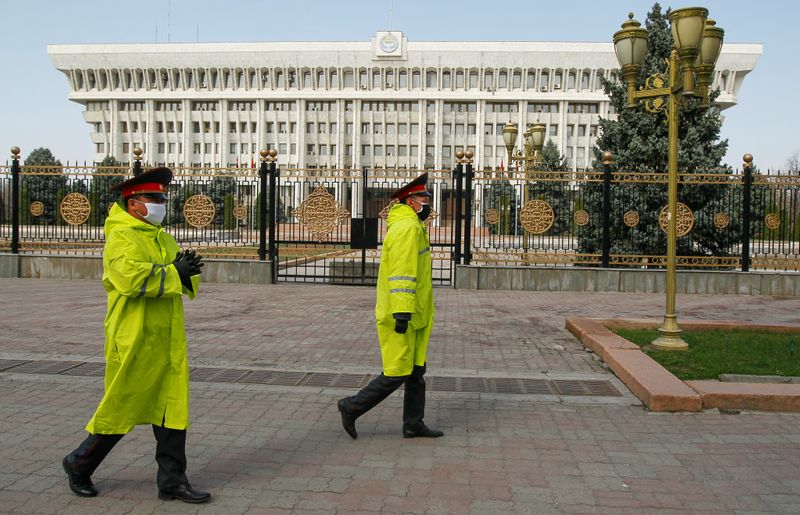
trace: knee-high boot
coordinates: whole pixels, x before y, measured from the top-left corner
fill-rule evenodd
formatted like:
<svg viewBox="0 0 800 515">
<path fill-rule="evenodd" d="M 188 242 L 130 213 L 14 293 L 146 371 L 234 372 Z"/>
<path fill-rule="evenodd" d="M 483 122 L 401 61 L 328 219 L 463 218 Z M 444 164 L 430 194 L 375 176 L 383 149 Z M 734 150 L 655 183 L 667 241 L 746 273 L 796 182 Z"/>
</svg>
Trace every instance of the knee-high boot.
<svg viewBox="0 0 800 515">
<path fill-rule="evenodd" d="M 361 390 L 356 395 L 343 399 L 345 407 L 350 415 L 356 418 L 364 414 L 382 401 L 403 384 L 409 376 L 391 377 L 380 374 Z"/>
<path fill-rule="evenodd" d="M 155 458 L 158 465 L 157 482 L 158 487 L 161 491 L 173 489 L 178 486 L 187 484 L 188 480 L 185 474 L 187 463 L 185 452 L 186 431 L 167 428 L 153 425 L 153 431 L 156 441 L 156 451 Z"/>
<path fill-rule="evenodd" d="M 80 446 L 62 459 L 62 465 L 68 476 L 70 489 L 77 495 L 85 497 L 92 497 L 97 495 L 97 491 L 91 480 L 91 476 L 103 460 L 124 435 L 120 434 L 91 434 L 79 445 Z"/>
<path fill-rule="evenodd" d="M 381 402 L 399 387 L 410 376 L 391 377 L 380 374 L 355 395 L 338 400 L 337 406 L 340 413 L 343 427 L 347 433 L 352 439 L 357 439 L 357 432 L 355 426 L 355 420 Z"/>
<path fill-rule="evenodd" d="M 412 428 L 417 427 L 421 424 L 425 414 L 425 399 L 426 385 L 424 376 L 426 369 L 426 365 L 421 366 L 414 366 L 412 373 L 405 384 L 403 412 L 403 419 L 404 427 Z"/>
</svg>

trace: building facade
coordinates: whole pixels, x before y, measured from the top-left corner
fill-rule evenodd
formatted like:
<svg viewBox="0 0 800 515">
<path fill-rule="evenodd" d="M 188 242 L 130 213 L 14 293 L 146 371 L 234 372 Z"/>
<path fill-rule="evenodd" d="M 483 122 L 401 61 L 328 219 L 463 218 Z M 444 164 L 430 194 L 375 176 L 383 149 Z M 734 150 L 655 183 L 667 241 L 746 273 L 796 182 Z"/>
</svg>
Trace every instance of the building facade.
<svg viewBox="0 0 800 515">
<path fill-rule="evenodd" d="M 540 121 L 573 168 L 591 167 L 600 118 L 616 116 L 599 80 L 619 78 L 613 43 L 529 42 L 412 42 L 398 32 L 380 32 L 368 42 L 301 42 L 91 45 L 50 45 L 47 50 L 55 67 L 64 73 L 70 86 L 69 99 L 85 106 L 84 120 L 90 124 L 96 162 L 110 155 L 121 161 L 131 161 L 134 147 L 141 147 L 149 164 L 189 164 L 200 167 L 243 166 L 257 163 L 259 148 L 276 148 L 280 164 L 301 168 L 368 168 L 451 169 L 458 149 L 474 151 L 476 168 L 495 168 L 508 161 L 501 130 L 509 120 L 521 127 Z M 753 69 L 762 52 L 762 44 L 724 44 L 712 84 L 722 92 L 716 103 L 723 109 L 734 106 L 744 77 Z"/>
</svg>

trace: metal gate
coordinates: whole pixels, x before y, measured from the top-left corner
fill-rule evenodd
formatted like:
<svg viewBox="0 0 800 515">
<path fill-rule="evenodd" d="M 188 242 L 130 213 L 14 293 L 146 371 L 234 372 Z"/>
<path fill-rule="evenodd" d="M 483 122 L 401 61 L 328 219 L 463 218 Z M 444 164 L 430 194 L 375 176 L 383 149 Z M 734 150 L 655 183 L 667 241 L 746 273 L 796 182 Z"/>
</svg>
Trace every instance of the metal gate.
<svg viewBox="0 0 800 515">
<path fill-rule="evenodd" d="M 389 195 L 420 174 L 417 170 L 364 169 L 287 169 L 280 172 L 275 185 L 275 201 L 274 272 L 276 282 L 295 282 L 349 285 L 376 285 L 383 240 L 386 233 L 386 217 L 392 201 Z M 432 192 L 433 211 L 426 222 L 430 235 L 434 285 L 452 285 L 453 269 L 455 206 L 452 193 L 452 171 L 429 171 L 428 189 Z"/>
</svg>

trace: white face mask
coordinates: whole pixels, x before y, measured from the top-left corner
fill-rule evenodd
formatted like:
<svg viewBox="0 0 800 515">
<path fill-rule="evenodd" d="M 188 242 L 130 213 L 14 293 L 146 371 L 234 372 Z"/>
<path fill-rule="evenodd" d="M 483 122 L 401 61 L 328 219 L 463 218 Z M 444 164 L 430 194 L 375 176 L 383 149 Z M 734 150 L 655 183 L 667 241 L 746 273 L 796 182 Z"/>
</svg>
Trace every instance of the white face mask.
<svg viewBox="0 0 800 515">
<path fill-rule="evenodd" d="M 134 200 L 144 205 L 147 210 L 147 214 L 143 218 L 149 222 L 154 225 L 160 225 L 164 219 L 166 214 L 166 204 L 150 203 L 142 202 L 134 198 Z"/>
</svg>

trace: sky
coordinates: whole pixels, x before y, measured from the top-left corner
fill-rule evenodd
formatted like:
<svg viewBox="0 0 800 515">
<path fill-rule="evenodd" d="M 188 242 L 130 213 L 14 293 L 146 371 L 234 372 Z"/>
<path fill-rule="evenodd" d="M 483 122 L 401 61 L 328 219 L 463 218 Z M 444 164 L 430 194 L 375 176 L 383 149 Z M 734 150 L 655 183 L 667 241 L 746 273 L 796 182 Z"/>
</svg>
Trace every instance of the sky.
<svg viewBox="0 0 800 515">
<path fill-rule="evenodd" d="M 506 0 L 501 2 L 470 0 L 225 0 L 141 0 L 132 3 L 103 0 L 0 0 L 4 20 L 0 43 L 3 71 L 0 83 L 0 150 L 9 158 L 12 145 L 20 146 L 23 159 L 36 147 L 48 147 L 62 163 L 93 159 L 89 125 L 83 121 L 82 106 L 68 100 L 69 90 L 66 77 L 55 69 L 47 54 L 47 44 L 305 41 L 368 41 L 378 30 L 400 30 L 411 41 L 609 41 L 631 11 L 642 24 L 654 0 L 574 0 L 570 1 Z M 710 15 L 725 32 L 725 42 L 764 44 L 763 54 L 740 88 L 737 105 L 723 112 L 722 138 L 730 142 L 725 162 L 738 169 L 745 153 L 751 153 L 759 169 L 785 169 L 787 161 L 800 152 L 798 133 L 800 105 L 790 93 L 799 87 L 797 23 L 800 18 L 800 3 L 795 0 L 763 0 L 757 3 L 741 0 L 702 0 L 685 3 L 660 2 L 664 9 L 700 5 L 709 8 Z"/>
</svg>

